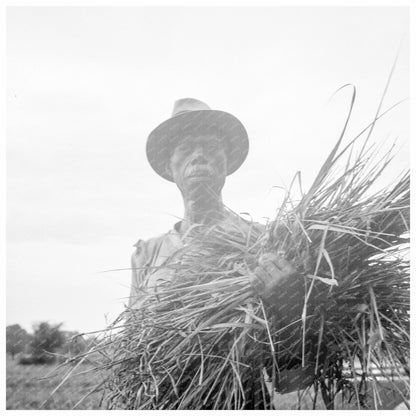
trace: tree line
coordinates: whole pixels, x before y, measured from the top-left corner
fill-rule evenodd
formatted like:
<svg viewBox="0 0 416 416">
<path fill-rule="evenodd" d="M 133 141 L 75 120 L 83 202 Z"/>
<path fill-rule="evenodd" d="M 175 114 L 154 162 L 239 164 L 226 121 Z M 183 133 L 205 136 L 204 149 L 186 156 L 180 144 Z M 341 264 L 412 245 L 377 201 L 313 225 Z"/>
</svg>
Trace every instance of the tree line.
<svg viewBox="0 0 416 416">
<path fill-rule="evenodd" d="M 6 352 L 13 360 L 17 359 L 20 364 L 47 364 L 55 362 L 61 362 L 79 355 L 92 345 L 93 339 L 82 335 L 75 331 L 66 331 L 61 329 L 63 323 L 57 324 L 50 324 L 49 322 L 43 321 L 33 325 L 33 332 L 29 333 L 18 324 L 10 325 L 6 327 Z"/>
</svg>

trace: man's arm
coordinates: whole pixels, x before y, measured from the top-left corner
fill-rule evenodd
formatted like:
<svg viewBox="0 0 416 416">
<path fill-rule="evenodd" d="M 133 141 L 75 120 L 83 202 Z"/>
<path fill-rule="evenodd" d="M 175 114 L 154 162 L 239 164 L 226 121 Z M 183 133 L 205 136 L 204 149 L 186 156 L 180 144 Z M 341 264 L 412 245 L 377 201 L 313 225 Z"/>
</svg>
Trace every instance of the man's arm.
<svg viewBox="0 0 416 416">
<path fill-rule="evenodd" d="M 302 318 L 305 302 L 305 297 L 310 286 L 309 280 L 295 270 L 291 264 L 281 256 L 269 253 L 260 258 L 258 266 L 251 277 L 251 284 L 254 290 L 262 299 L 267 311 L 271 313 L 275 327 L 279 328 L 276 350 L 278 364 L 281 368 L 275 389 L 280 393 L 285 393 L 304 388 L 313 383 L 315 370 L 315 351 L 310 350 L 305 357 L 305 366 L 301 368 L 302 323 Z M 327 300 L 328 286 L 320 281 L 315 281 L 308 298 L 306 316 L 314 315 L 315 308 L 324 307 Z M 316 334 L 308 332 L 306 340 L 313 341 Z M 270 366 L 274 365 L 270 359 L 266 367 L 271 375 Z M 310 328 L 312 321 L 308 320 L 306 327 Z"/>
</svg>

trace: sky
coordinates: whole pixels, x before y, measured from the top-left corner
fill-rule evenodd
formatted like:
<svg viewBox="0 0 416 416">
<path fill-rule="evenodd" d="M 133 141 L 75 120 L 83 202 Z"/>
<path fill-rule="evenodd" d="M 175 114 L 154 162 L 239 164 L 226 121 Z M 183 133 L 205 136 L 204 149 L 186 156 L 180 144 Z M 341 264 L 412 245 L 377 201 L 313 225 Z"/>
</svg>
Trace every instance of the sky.
<svg viewBox="0 0 416 416">
<path fill-rule="evenodd" d="M 92 331 L 101 329 L 121 312 L 129 294 L 131 253 L 135 242 L 168 231 L 183 213 L 182 200 L 176 187 L 153 172 L 146 159 L 145 148 L 148 135 L 158 124 L 170 117 L 175 99 L 193 97 L 205 102 L 213 109 L 231 112 L 245 125 L 250 139 L 250 153 L 242 167 L 228 178 L 223 194 L 224 203 L 236 212 L 247 212 L 258 222 L 273 217 L 284 193 L 279 187 L 288 186 L 297 171 L 301 171 L 303 188 L 307 189 L 339 136 L 351 97 L 351 88 L 344 88 L 331 99 L 334 93 L 345 84 L 356 85 L 357 96 L 346 142 L 370 123 L 375 115 L 396 55 L 401 44 L 396 67 L 382 105 L 382 110 L 409 96 L 408 9 L 403 7 L 222 7 L 216 8 L 192 7 L 9 7 L 7 13 L 7 324 L 18 323 L 28 330 L 37 321 L 63 322 L 66 330 Z M 372 137 L 377 144 L 397 141 L 396 157 L 379 186 L 389 184 L 394 177 L 409 166 L 409 108 L 406 100 L 377 124 Z"/>
</svg>

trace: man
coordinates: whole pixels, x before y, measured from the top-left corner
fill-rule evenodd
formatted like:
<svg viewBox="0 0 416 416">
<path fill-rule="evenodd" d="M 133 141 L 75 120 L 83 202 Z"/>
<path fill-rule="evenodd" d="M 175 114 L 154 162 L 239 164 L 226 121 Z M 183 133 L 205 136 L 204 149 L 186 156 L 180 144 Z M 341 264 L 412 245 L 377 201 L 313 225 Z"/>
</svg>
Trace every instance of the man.
<svg viewBox="0 0 416 416">
<path fill-rule="evenodd" d="M 242 218 L 229 212 L 224 206 L 221 193 L 227 176 L 236 171 L 242 164 L 247 156 L 249 144 L 246 130 L 240 121 L 229 113 L 210 109 L 205 103 L 190 97 L 176 101 L 171 118 L 162 123 L 151 132 L 148 138 L 146 150 L 148 159 L 153 169 L 163 178 L 175 183 L 181 193 L 184 204 L 184 212 L 183 219 L 175 224 L 171 231 L 146 241 L 138 240 L 132 259 L 132 267 L 133 273 L 129 305 L 134 308 L 139 306 L 143 300 L 142 289 L 157 288 L 158 281 L 171 279 L 173 272 L 159 267 L 174 253 L 182 247 L 187 235 L 196 226 L 206 226 L 237 223 L 241 226 L 249 226 Z M 301 318 L 303 304 L 304 288 L 301 279 L 294 279 L 296 271 L 282 256 L 275 254 L 267 254 L 262 257 L 254 271 L 250 282 L 255 292 L 280 313 L 286 325 Z M 284 393 L 306 387 L 311 384 L 313 377 L 313 367 L 309 366 L 297 370 L 282 372 L 279 390 Z M 262 226 L 258 225 L 256 230 L 261 231 Z"/>
</svg>

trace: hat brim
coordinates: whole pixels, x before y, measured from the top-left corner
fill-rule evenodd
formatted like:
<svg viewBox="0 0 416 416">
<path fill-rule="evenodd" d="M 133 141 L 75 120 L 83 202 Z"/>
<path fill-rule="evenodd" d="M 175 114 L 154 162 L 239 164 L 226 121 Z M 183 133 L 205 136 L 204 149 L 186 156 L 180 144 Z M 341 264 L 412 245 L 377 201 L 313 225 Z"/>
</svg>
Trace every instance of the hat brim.
<svg viewBox="0 0 416 416">
<path fill-rule="evenodd" d="M 191 111 L 177 115 L 165 121 L 155 128 L 149 135 L 146 146 L 146 152 L 149 163 L 156 172 L 166 180 L 173 182 L 173 179 L 166 169 L 174 149 L 186 134 L 197 133 L 207 131 L 216 133 L 218 139 L 223 141 L 227 159 L 227 175 L 230 175 L 238 169 L 247 157 L 249 146 L 247 131 L 241 122 L 234 116 L 226 112 L 215 110 L 200 110 L 196 111 Z"/>
</svg>

